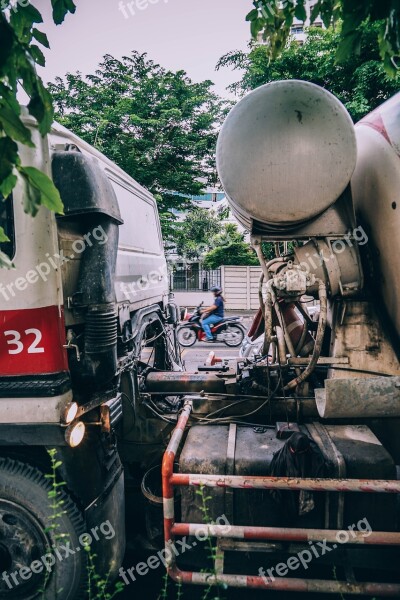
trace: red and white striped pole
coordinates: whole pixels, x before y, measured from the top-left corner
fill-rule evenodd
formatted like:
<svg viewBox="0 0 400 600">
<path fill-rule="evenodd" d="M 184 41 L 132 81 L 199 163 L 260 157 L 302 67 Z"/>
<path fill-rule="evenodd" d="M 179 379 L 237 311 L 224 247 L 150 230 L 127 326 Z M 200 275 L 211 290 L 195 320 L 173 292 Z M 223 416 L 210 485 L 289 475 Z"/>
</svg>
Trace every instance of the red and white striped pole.
<svg viewBox="0 0 400 600">
<path fill-rule="evenodd" d="M 333 544 L 338 542 L 338 539 L 343 531 L 319 529 L 298 529 L 267 527 L 262 527 L 222 525 L 212 525 L 181 523 L 177 523 L 172 526 L 172 536 L 194 536 L 198 535 L 211 537 L 241 540 L 264 541 L 305 542 L 312 542 L 325 541 Z M 400 545 L 400 533 L 394 532 L 368 532 L 367 536 L 365 532 L 352 530 L 351 532 L 344 531 L 347 535 L 346 544 L 365 545 L 378 545 L 389 546 Z"/>
<path fill-rule="evenodd" d="M 164 534 L 166 555 L 168 563 L 168 570 L 173 567 L 175 560 L 175 554 L 171 549 L 173 536 L 172 533 L 172 527 L 175 521 L 174 492 L 174 488 L 172 480 L 175 458 L 178 450 L 188 421 L 192 410 L 192 401 L 186 401 L 180 415 L 163 458 L 162 469 L 163 508 L 164 514 Z"/>
<path fill-rule="evenodd" d="M 249 476 L 235 476 L 196 474 L 183 474 L 179 473 L 172 475 L 171 484 L 179 486 L 188 486 L 201 487 L 199 486 L 245 489 L 269 489 L 298 490 L 305 490 L 315 492 L 349 492 L 372 493 L 400 493 L 400 481 L 394 480 L 341 479 L 305 479 L 301 478 Z"/>
<path fill-rule="evenodd" d="M 163 458 L 162 473 L 164 508 L 164 528 L 167 570 L 172 579 L 179 582 L 195 585 L 225 584 L 229 587 L 267 589 L 275 591 L 363 595 L 400 598 L 400 585 L 389 583 L 352 583 L 340 581 L 287 578 L 272 579 L 259 576 L 217 574 L 183 571 L 177 567 L 173 544 L 175 536 L 187 536 L 196 535 L 200 530 L 203 536 L 206 529 L 209 535 L 223 538 L 255 540 L 273 540 L 302 542 L 311 541 L 337 542 L 338 531 L 258 527 L 245 527 L 231 526 L 228 532 L 224 526 L 181 523 L 175 524 L 174 495 L 174 486 L 201 486 L 246 489 L 273 489 L 342 492 L 377 493 L 400 493 L 400 482 L 391 480 L 315 479 L 205 475 L 193 474 L 175 474 L 173 470 L 176 456 L 192 410 L 192 402 L 186 401 Z M 367 537 L 352 531 L 349 537 L 349 544 L 400 545 L 400 534 L 392 532 L 373 532 Z"/>
</svg>

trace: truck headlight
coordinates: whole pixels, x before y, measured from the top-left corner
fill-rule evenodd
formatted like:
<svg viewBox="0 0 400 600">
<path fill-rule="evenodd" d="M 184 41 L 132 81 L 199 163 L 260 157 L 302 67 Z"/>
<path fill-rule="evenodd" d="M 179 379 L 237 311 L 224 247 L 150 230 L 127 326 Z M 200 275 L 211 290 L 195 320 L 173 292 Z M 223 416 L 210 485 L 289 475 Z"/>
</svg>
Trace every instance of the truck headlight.
<svg viewBox="0 0 400 600">
<path fill-rule="evenodd" d="M 65 439 L 67 443 L 70 447 L 74 448 L 80 445 L 84 438 L 86 429 L 85 424 L 81 421 L 71 424 L 66 430 L 65 435 Z"/>
<path fill-rule="evenodd" d="M 64 423 L 68 425 L 75 419 L 78 412 L 78 405 L 76 402 L 72 402 L 67 405 L 64 410 L 63 419 Z"/>
</svg>

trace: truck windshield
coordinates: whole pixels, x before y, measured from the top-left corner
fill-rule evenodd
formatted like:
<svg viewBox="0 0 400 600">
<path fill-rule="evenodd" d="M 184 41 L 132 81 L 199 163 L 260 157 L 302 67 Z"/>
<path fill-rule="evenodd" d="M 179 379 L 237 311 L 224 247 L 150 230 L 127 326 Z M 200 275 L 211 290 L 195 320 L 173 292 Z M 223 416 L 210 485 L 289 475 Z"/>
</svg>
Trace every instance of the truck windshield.
<svg viewBox="0 0 400 600">
<path fill-rule="evenodd" d="M 13 211 L 12 198 L 11 196 L 5 199 L 0 195 L 0 226 L 4 231 L 4 232 L 9 239 L 9 241 L 0 243 L 0 250 L 6 254 L 11 258 L 13 258 L 15 253 L 14 232 L 14 224 Z"/>
</svg>

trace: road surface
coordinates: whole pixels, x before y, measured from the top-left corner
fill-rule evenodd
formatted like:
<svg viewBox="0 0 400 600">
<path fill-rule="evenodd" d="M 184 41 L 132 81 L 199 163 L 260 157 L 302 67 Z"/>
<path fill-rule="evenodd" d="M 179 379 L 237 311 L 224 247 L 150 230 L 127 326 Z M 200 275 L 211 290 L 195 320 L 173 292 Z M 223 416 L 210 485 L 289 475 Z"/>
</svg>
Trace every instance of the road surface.
<svg viewBox="0 0 400 600">
<path fill-rule="evenodd" d="M 217 357 L 224 358 L 234 359 L 238 357 L 240 348 L 230 348 L 221 343 L 211 344 L 200 342 L 193 347 L 184 349 L 181 355 L 184 362 L 186 371 L 191 372 L 197 371 L 198 366 L 204 364 L 209 356 L 210 352 L 214 352 Z"/>
</svg>

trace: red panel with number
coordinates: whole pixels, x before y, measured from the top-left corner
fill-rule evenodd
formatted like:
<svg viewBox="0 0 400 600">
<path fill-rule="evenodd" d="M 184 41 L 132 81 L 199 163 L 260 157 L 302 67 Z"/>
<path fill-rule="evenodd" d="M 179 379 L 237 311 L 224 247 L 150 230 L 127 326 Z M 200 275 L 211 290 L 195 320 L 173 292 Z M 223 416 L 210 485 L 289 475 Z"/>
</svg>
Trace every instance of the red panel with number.
<svg viewBox="0 0 400 600">
<path fill-rule="evenodd" d="M 63 315 L 58 306 L 11 311 L 0 311 L 0 375 L 17 375 L 50 374 L 68 370 L 68 364 L 66 350 L 62 347 L 65 343 L 65 329 Z"/>
</svg>

